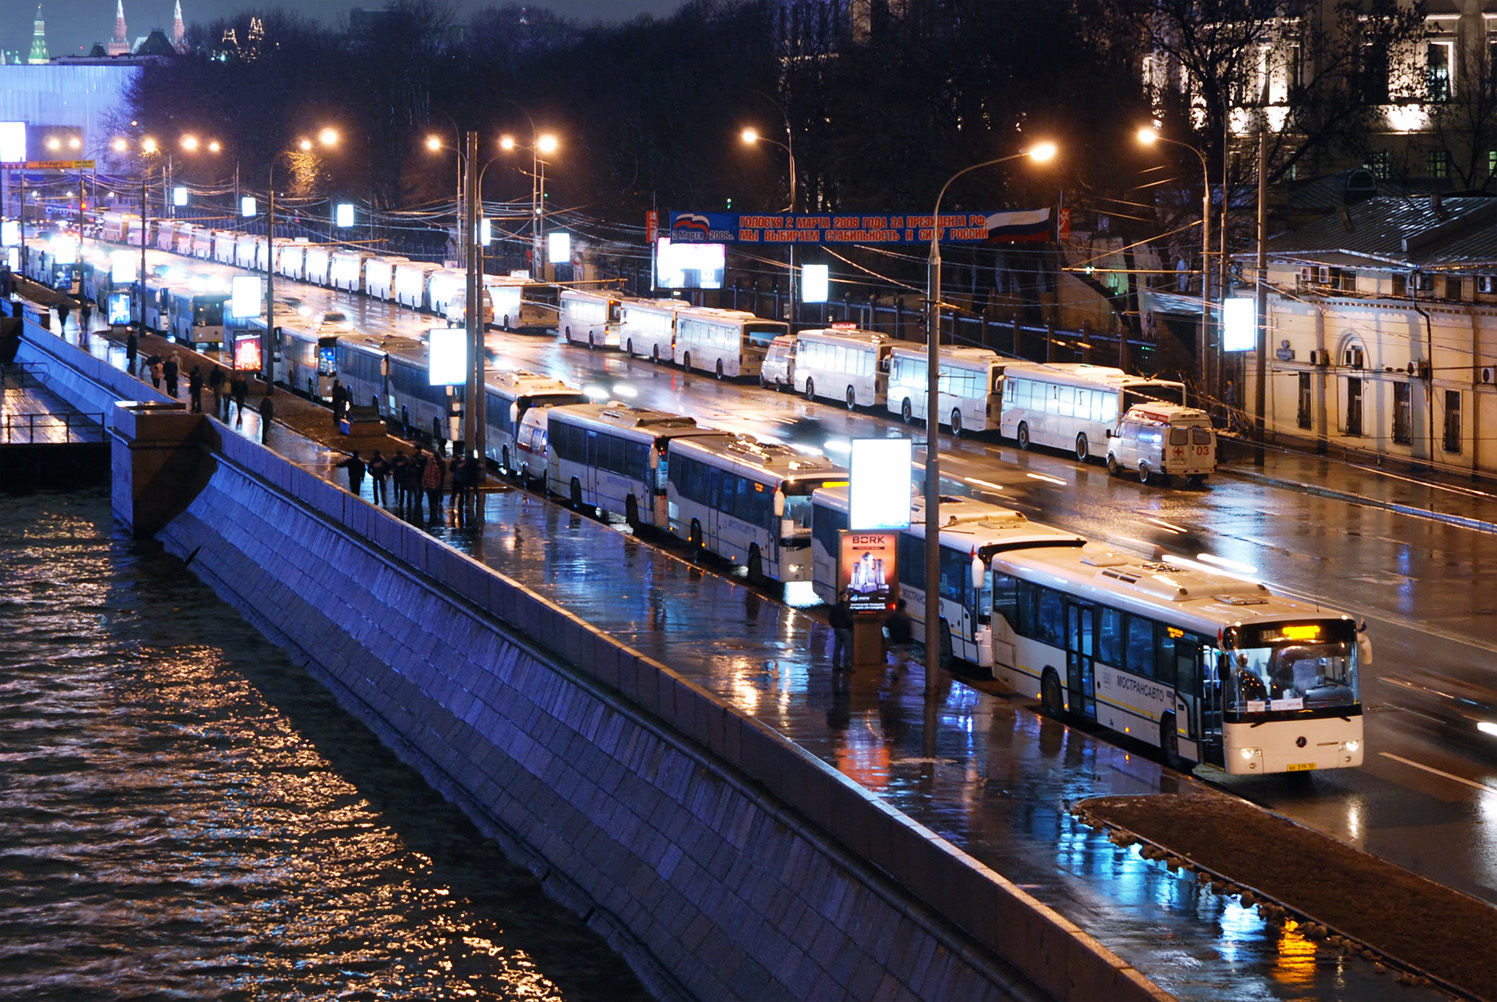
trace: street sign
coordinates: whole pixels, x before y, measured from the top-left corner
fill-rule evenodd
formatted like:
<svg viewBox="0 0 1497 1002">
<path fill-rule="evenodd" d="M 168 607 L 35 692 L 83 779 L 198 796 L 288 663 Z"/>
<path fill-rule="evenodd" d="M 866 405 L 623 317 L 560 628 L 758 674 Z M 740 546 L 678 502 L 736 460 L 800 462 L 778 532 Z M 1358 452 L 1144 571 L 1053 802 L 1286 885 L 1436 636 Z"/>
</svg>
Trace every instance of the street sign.
<svg viewBox="0 0 1497 1002">
<path fill-rule="evenodd" d="M 0 163 L 0 169 L 51 170 L 91 170 L 95 168 L 95 160 L 58 160 L 54 161 L 29 161 Z"/>
</svg>

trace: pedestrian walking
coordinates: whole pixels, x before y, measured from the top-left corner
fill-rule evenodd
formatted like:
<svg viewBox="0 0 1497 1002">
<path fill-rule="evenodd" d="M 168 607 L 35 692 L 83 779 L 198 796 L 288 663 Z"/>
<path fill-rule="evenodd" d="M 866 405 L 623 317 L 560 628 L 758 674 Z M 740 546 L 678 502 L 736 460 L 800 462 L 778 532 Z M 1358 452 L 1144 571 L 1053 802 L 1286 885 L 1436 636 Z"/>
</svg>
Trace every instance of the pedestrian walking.
<svg viewBox="0 0 1497 1002">
<path fill-rule="evenodd" d="M 428 461 L 423 471 L 421 483 L 421 487 L 425 490 L 430 516 L 435 519 L 440 513 L 446 467 L 445 462 L 441 456 L 434 454 Z"/>
<path fill-rule="evenodd" d="M 57 304 L 57 311 L 59 318 L 59 332 L 65 330 L 67 322 L 71 309 L 71 299 L 64 298 Z"/>
<path fill-rule="evenodd" d="M 163 377 L 165 381 L 167 394 L 175 399 L 178 395 L 178 384 L 180 370 L 177 353 L 173 352 L 168 356 L 163 364 Z"/>
<path fill-rule="evenodd" d="M 225 394 L 226 377 L 222 367 L 215 365 L 207 380 L 208 385 L 214 396 L 214 413 L 216 418 L 227 419 L 227 398 Z"/>
<path fill-rule="evenodd" d="M 381 450 L 376 448 L 367 465 L 367 471 L 371 479 L 372 499 L 375 505 L 388 505 L 389 501 L 388 495 L 387 480 L 391 470 L 391 464 L 382 454 Z"/>
<path fill-rule="evenodd" d="M 354 449 L 346 459 L 336 464 L 336 468 L 344 468 L 348 471 L 349 491 L 356 496 L 360 496 L 362 491 L 362 485 L 366 475 L 367 465 L 360 455 L 359 450 Z"/>
<path fill-rule="evenodd" d="M 235 372 L 231 384 L 231 393 L 236 409 L 236 427 L 242 427 L 243 423 L 244 409 L 247 402 L 248 392 L 248 383 L 246 377 L 241 372 Z"/>
<path fill-rule="evenodd" d="M 194 365 L 189 374 L 188 384 L 190 403 L 190 413 L 202 413 L 202 396 L 204 385 L 204 380 L 200 366 Z"/>
<path fill-rule="evenodd" d="M 153 355 L 148 361 L 150 376 L 154 388 L 160 389 L 164 373 L 164 367 L 161 357 Z"/>
<path fill-rule="evenodd" d="M 907 601 L 901 597 L 897 602 L 895 608 L 885 620 L 885 627 L 890 647 L 899 647 L 908 645 L 913 642 L 913 623 L 907 612 Z"/>
<path fill-rule="evenodd" d="M 86 333 L 91 329 L 92 304 L 90 300 L 86 299 L 81 301 L 79 310 L 80 316 L 80 329 Z"/>
<path fill-rule="evenodd" d="M 418 444 L 407 466 L 406 498 L 409 509 L 409 517 L 418 518 L 421 512 L 421 493 L 429 458 Z"/>
<path fill-rule="evenodd" d="M 845 600 L 833 605 L 829 611 L 829 622 L 834 631 L 833 671 L 852 670 L 852 638 L 854 622 L 849 606 Z"/>
<path fill-rule="evenodd" d="M 267 445 L 274 417 L 274 403 L 273 399 L 274 385 L 267 385 L 266 391 L 259 408 L 261 424 L 261 443 Z"/>
<path fill-rule="evenodd" d="M 135 331 L 132 329 L 127 333 L 126 346 L 127 370 L 131 376 L 135 375 L 138 351 L 138 337 Z"/>
<path fill-rule="evenodd" d="M 339 425 L 346 413 L 346 404 L 345 390 L 341 381 L 336 376 L 331 391 L 332 420 L 335 426 Z"/>
<path fill-rule="evenodd" d="M 403 510 L 406 502 L 406 492 L 408 480 L 408 472 L 409 460 L 402 449 L 398 449 L 390 461 L 390 472 L 397 510 Z"/>
</svg>

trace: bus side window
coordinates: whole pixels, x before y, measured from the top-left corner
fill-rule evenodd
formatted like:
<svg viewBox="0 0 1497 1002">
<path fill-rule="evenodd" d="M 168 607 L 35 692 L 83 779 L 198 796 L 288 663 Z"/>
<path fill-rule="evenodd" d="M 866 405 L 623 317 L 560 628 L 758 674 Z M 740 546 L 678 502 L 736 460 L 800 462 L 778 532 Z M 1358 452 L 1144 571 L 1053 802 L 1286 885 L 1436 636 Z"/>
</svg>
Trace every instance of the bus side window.
<svg viewBox="0 0 1497 1002">
<path fill-rule="evenodd" d="M 1098 645 L 1098 658 L 1102 663 L 1116 667 L 1123 666 L 1124 636 L 1123 614 L 1118 610 L 1103 606 L 1100 610 L 1100 623 Z"/>
<path fill-rule="evenodd" d="M 1064 601 L 1061 593 L 1048 588 L 1038 587 L 1035 623 L 1037 638 L 1053 646 L 1061 646 L 1064 634 Z"/>
<path fill-rule="evenodd" d="M 1001 617 L 1012 626 L 1016 626 L 1018 621 L 1018 581 L 1010 575 L 995 571 L 991 574 L 993 598 L 992 607 L 994 614 Z"/>
<path fill-rule="evenodd" d="M 1124 670 L 1134 674 L 1151 677 L 1155 674 L 1154 624 L 1150 619 L 1129 614 L 1126 618 L 1126 634 L 1127 662 Z"/>
<path fill-rule="evenodd" d="M 1180 630 L 1156 623 L 1157 637 L 1156 661 L 1154 678 L 1173 687 L 1176 683 L 1176 660 L 1177 640 L 1184 640 Z"/>
</svg>

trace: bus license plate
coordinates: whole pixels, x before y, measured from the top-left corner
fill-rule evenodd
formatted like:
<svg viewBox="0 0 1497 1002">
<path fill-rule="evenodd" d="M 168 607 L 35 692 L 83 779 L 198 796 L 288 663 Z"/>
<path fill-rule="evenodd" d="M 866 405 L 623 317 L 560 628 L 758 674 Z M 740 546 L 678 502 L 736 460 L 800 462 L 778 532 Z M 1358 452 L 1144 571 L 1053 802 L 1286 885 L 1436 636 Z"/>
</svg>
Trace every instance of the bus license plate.
<svg viewBox="0 0 1497 1002">
<path fill-rule="evenodd" d="M 1290 772 L 1301 771 L 1311 771 L 1315 769 L 1315 763 L 1300 763 L 1287 765 L 1286 771 Z"/>
</svg>

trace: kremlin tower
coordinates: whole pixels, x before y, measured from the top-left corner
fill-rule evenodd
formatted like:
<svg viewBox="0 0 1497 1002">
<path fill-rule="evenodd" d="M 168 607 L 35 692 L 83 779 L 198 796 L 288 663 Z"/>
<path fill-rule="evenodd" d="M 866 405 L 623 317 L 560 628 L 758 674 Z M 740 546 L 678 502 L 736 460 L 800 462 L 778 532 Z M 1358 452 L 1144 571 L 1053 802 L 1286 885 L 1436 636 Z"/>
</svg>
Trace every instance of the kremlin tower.
<svg viewBox="0 0 1497 1002">
<path fill-rule="evenodd" d="M 110 56 L 128 55 L 132 49 L 128 39 L 126 25 L 123 12 L 123 0 L 117 0 L 117 12 L 114 36 L 106 47 L 106 52 Z"/>
<path fill-rule="evenodd" d="M 185 27 L 182 16 L 180 0 L 176 0 L 175 7 L 172 37 L 172 43 L 177 52 L 182 53 L 186 51 L 185 34 Z"/>
<path fill-rule="evenodd" d="M 34 33 L 28 63 L 33 64 L 44 64 L 49 62 L 45 37 L 45 26 L 40 6 L 39 4 L 34 24 Z"/>
</svg>

